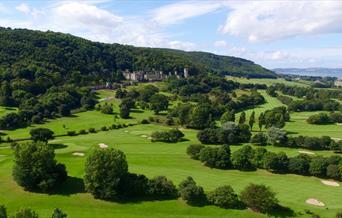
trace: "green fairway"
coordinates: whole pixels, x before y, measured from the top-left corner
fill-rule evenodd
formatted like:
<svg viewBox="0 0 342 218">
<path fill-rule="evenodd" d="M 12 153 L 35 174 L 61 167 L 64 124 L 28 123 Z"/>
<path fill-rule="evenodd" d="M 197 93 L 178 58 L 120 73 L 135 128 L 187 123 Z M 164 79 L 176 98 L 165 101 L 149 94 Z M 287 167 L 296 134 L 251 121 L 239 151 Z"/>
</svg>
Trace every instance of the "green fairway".
<svg viewBox="0 0 342 218">
<path fill-rule="evenodd" d="M 290 86 L 300 86 L 305 87 L 310 85 L 310 83 L 311 82 L 302 80 L 294 81 L 288 81 L 284 79 L 280 78 L 276 79 L 264 79 L 266 78 L 258 79 L 252 79 L 236 77 L 228 76 L 226 77 L 228 80 L 232 80 L 241 83 L 246 84 L 250 83 L 255 84 L 264 84 L 268 86 L 277 83 L 281 83 Z"/>
<path fill-rule="evenodd" d="M 298 212 L 308 209 L 325 217 L 332 217 L 338 211 L 342 209 L 340 202 L 342 198 L 342 189 L 338 187 L 331 187 L 323 185 L 318 178 L 293 175 L 284 175 L 272 174 L 263 170 L 259 170 L 255 172 L 244 172 L 233 170 L 225 170 L 211 169 L 202 165 L 199 161 L 192 160 L 187 156 L 185 151 L 187 146 L 192 143 L 198 143 L 195 137 L 197 131 L 189 130 L 183 130 L 188 141 L 175 144 L 159 143 L 152 143 L 145 137 L 161 127 L 150 124 L 131 127 L 124 129 L 110 131 L 72 137 L 61 137 L 50 142 L 53 143 L 62 143 L 68 147 L 56 150 L 58 160 L 66 165 L 71 178 L 61 189 L 61 193 L 50 195 L 25 192 L 11 179 L 12 157 L 10 150 L 4 146 L 0 150 L 1 157 L 0 161 L 0 202 L 6 204 L 11 212 L 19 208 L 17 201 L 21 201 L 20 207 L 32 207 L 46 218 L 54 207 L 60 207 L 68 213 L 70 217 L 163 217 L 186 217 L 228 217 L 264 217 L 262 215 L 245 210 L 226 210 L 208 206 L 202 208 L 189 206 L 179 200 L 175 200 L 151 202 L 134 202 L 118 203 L 95 200 L 88 194 L 84 193 L 79 187 L 84 170 L 83 166 L 85 158 L 72 155 L 73 152 L 82 152 L 86 153 L 100 143 L 104 143 L 124 151 L 127 156 L 130 172 L 145 174 L 149 177 L 164 175 L 170 178 L 177 184 L 187 176 L 192 176 L 207 192 L 221 185 L 230 184 L 238 192 L 250 183 L 267 184 L 277 193 L 281 204 L 291 208 Z M 326 207 L 322 208 L 306 205 L 305 200 L 310 197 L 317 198 L 325 203 Z M 290 155 L 294 155 L 299 151 L 295 149 L 285 149 Z M 284 149 L 267 147 L 271 150 L 279 151 Z M 233 146 L 232 151 L 240 147 Z M 7 191 L 11 190 L 10 196 Z"/>
<path fill-rule="evenodd" d="M 13 107 L 6 107 L 0 106 L 0 117 L 1 117 L 7 114 L 12 112 L 16 112 L 17 110 L 17 108 Z"/>
</svg>

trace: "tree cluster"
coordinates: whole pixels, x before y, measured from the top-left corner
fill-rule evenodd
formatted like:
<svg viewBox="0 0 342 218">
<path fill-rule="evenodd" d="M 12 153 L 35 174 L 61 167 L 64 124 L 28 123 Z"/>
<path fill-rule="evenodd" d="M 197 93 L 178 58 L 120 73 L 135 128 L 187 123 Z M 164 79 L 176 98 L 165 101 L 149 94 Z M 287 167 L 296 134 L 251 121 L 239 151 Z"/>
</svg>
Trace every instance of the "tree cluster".
<svg viewBox="0 0 342 218">
<path fill-rule="evenodd" d="M 39 218 L 39 216 L 35 211 L 30 208 L 22 208 L 18 210 L 9 218 Z M 67 218 L 67 214 L 63 212 L 60 208 L 55 208 L 51 216 L 51 218 Z M 0 218 L 8 218 L 7 213 L 5 206 L 1 205 L 0 206 Z"/>
<path fill-rule="evenodd" d="M 342 123 L 342 113 L 340 112 L 333 112 L 329 114 L 327 113 L 322 113 L 311 115 L 312 116 L 308 117 L 307 122 L 311 124 L 316 124 L 321 125 L 337 123 Z"/>
<path fill-rule="evenodd" d="M 191 158 L 200 160 L 202 162 L 207 166 L 212 168 L 227 169 L 236 169 L 244 171 L 249 171 L 258 169 L 265 169 L 273 173 L 288 173 L 325 178 L 340 180 L 342 180 L 342 159 L 340 156 L 322 157 L 321 156 L 311 157 L 305 154 L 301 154 L 294 157 L 289 157 L 283 152 L 278 153 L 270 152 L 263 148 L 254 149 L 250 146 L 246 145 L 231 154 L 229 146 L 225 145 L 218 147 L 208 147 L 197 145 L 192 145 L 188 147 L 187 153 Z"/>
<path fill-rule="evenodd" d="M 160 142 L 175 143 L 180 141 L 183 139 L 184 135 L 179 129 L 170 129 L 172 130 L 164 131 L 157 131 L 152 133 L 151 136 L 151 141 L 154 142 Z"/>
<path fill-rule="evenodd" d="M 227 122 L 223 124 L 221 128 L 209 128 L 202 130 L 198 132 L 197 137 L 200 142 L 204 144 L 234 144 L 246 142 L 249 142 L 251 135 L 250 128 L 249 126 L 245 124 L 241 124 L 237 125 L 235 123 L 231 122 Z"/>
</svg>

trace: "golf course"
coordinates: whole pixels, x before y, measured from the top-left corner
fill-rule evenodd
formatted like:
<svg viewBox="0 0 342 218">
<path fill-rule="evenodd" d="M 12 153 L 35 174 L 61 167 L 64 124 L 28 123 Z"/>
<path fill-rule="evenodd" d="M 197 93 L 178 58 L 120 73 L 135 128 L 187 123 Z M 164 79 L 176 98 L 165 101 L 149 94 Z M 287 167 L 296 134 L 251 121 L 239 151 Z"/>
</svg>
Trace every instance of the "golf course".
<svg viewBox="0 0 342 218">
<path fill-rule="evenodd" d="M 323 217 L 332 217 L 342 209 L 342 188 L 324 185 L 319 178 L 289 174 L 273 174 L 264 170 L 258 170 L 254 172 L 246 172 L 235 170 L 229 170 L 211 169 L 188 157 L 185 150 L 189 144 L 198 144 L 199 142 L 196 137 L 197 130 L 181 128 L 187 141 L 175 143 L 152 142 L 149 138 L 152 132 L 171 128 L 161 124 L 139 124 L 144 119 L 153 116 L 153 111 L 139 109 L 132 113 L 130 119 L 114 119 L 114 115 L 107 115 L 95 110 L 77 113 L 69 117 L 58 118 L 50 120 L 42 124 L 36 124 L 28 127 L 2 132 L 12 139 L 28 138 L 30 129 L 40 127 L 49 128 L 57 135 L 62 135 L 48 142 L 57 146 L 55 151 L 57 160 L 66 165 L 69 177 L 66 182 L 59 187 L 57 192 L 52 194 L 34 193 L 25 191 L 13 181 L 11 173 L 13 165 L 13 153 L 8 143 L 1 143 L 0 148 L 0 202 L 6 205 L 9 212 L 15 211 L 20 207 L 28 207 L 34 209 L 43 217 L 47 217 L 51 212 L 51 208 L 62 208 L 71 217 L 205 217 L 265 217 L 265 215 L 248 210 L 224 209 L 211 206 L 196 207 L 187 205 L 183 200 L 143 201 L 112 202 L 95 199 L 89 194 L 85 192 L 83 184 L 84 168 L 85 159 L 90 151 L 99 147 L 99 144 L 104 144 L 122 151 L 126 154 L 130 172 L 143 174 L 150 178 L 160 175 L 165 175 L 177 184 L 188 176 L 193 177 L 207 192 L 223 185 L 230 185 L 238 192 L 250 183 L 265 184 L 275 191 L 282 206 L 292 208 L 298 217 L 311 217 L 304 211 L 310 211 Z M 342 126 L 336 125 L 319 126 L 306 123 L 306 118 L 312 113 L 302 112 L 291 114 L 291 120 L 286 126 L 286 130 L 298 134 L 314 136 L 327 135 L 337 138 L 342 138 Z M 74 136 L 64 136 L 68 131 L 72 130 L 77 132 L 82 129 L 94 128 L 99 129 L 103 126 L 109 126 L 114 123 L 127 124 L 138 124 L 124 128 Z M 253 110 L 258 114 L 262 112 L 283 105 L 275 98 L 267 95 L 265 91 L 261 91 L 267 102 L 245 111 L 249 115 Z M 119 100 L 109 98 L 115 95 L 114 91 L 98 90 L 98 97 L 103 100 L 99 104 L 107 103 L 112 105 L 114 113 L 118 113 Z M 266 146 L 269 151 L 278 152 L 282 151 L 291 156 L 298 155 L 301 149 Z M 310 198 L 315 198 L 324 203 L 324 207 L 308 205 L 305 201 Z M 313 155 L 329 156 L 334 154 L 330 151 L 315 151 Z M 237 150 L 241 145 L 231 145 L 232 151 Z M 258 132 L 256 126 L 253 131 Z M 287 215 L 277 214 L 281 217 Z"/>
</svg>

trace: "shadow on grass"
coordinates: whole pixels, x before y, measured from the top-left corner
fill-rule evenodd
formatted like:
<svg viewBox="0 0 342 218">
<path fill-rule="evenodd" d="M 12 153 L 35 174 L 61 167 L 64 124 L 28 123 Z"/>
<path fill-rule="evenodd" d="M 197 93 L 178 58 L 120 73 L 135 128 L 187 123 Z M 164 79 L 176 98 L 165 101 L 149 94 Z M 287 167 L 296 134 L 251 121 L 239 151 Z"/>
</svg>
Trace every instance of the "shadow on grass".
<svg viewBox="0 0 342 218">
<path fill-rule="evenodd" d="M 298 134 L 298 132 L 291 131 L 287 131 L 288 136 L 289 135 Z"/>
<path fill-rule="evenodd" d="M 83 179 L 75 177 L 71 177 L 69 176 L 65 182 L 64 182 L 50 194 L 57 195 L 63 195 L 68 196 L 74 194 L 81 193 L 85 193 L 85 189 Z"/>
<path fill-rule="evenodd" d="M 130 112 L 135 113 L 144 113 L 144 110 L 136 109 L 131 109 Z"/>
<path fill-rule="evenodd" d="M 279 205 L 267 214 L 270 215 L 268 216 L 279 218 L 294 217 L 296 216 L 295 212 L 291 209 L 290 208 Z"/>
<path fill-rule="evenodd" d="M 68 147 L 67 145 L 61 144 L 48 144 L 51 146 L 55 149 L 60 149 Z"/>
</svg>

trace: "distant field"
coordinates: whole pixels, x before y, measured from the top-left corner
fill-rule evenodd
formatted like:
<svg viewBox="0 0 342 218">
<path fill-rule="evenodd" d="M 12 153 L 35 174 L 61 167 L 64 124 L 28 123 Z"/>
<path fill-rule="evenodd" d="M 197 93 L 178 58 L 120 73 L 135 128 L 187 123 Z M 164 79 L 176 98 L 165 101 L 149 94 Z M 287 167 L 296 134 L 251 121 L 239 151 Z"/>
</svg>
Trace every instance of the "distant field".
<svg viewBox="0 0 342 218">
<path fill-rule="evenodd" d="M 236 77 L 229 76 L 225 77 L 229 80 L 232 80 L 241 83 L 245 84 L 248 83 L 261 84 L 265 84 L 268 86 L 276 83 L 280 83 L 291 86 L 308 86 L 311 84 L 309 83 L 311 82 L 302 80 L 294 81 L 288 81 L 284 79 L 280 78 L 276 79 L 263 79 L 265 78 L 259 79 L 252 79 L 242 78 Z"/>
</svg>

